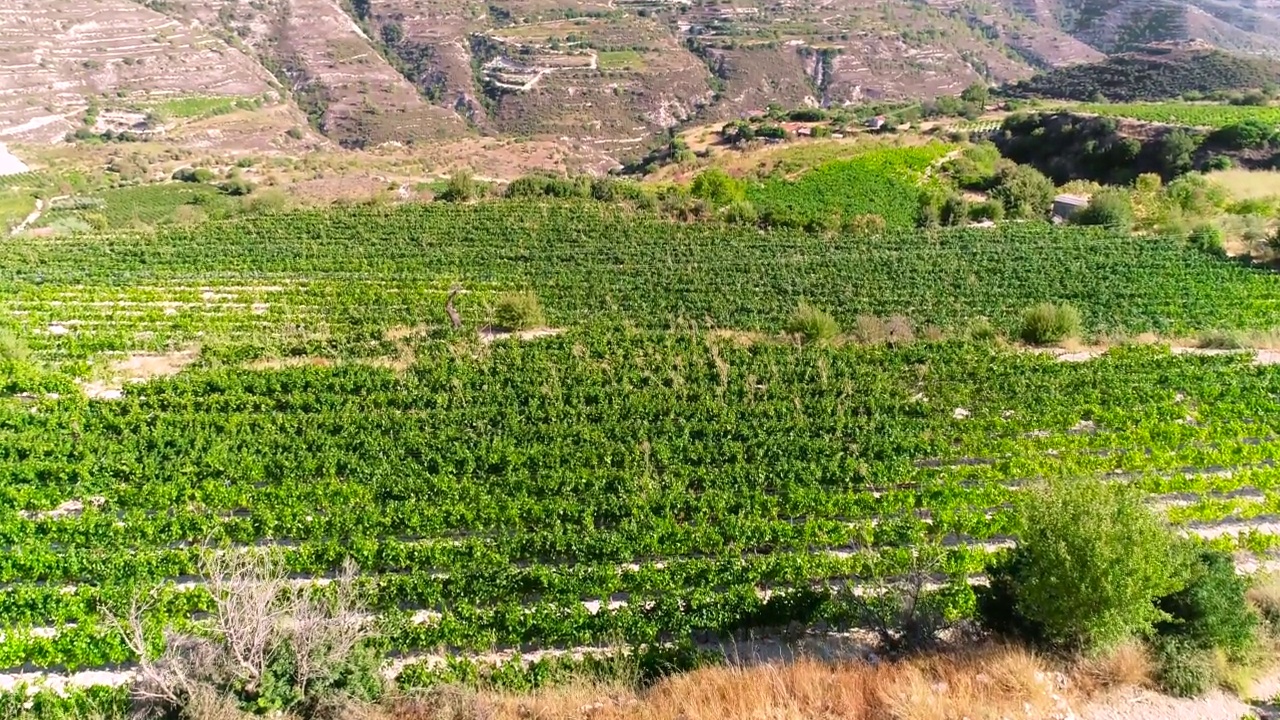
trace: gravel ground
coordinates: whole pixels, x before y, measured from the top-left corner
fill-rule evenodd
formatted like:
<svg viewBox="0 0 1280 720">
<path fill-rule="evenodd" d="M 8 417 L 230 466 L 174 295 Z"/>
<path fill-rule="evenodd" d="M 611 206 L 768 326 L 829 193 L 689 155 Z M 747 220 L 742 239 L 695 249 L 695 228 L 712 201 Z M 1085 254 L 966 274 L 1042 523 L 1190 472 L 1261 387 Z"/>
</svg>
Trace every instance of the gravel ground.
<svg viewBox="0 0 1280 720">
<path fill-rule="evenodd" d="M 1215 692 L 1201 698 L 1189 699 L 1172 698 L 1148 691 L 1125 692 L 1083 707 L 1078 714 L 1065 716 L 1062 720 L 1184 720 L 1237 720 L 1252 717 L 1274 720 L 1280 719 L 1280 709 L 1270 702 L 1280 694 L 1280 671 L 1273 671 L 1256 682 L 1251 694 L 1256 700 L 1249 702 L 1222 692 Z"/>
</svg>

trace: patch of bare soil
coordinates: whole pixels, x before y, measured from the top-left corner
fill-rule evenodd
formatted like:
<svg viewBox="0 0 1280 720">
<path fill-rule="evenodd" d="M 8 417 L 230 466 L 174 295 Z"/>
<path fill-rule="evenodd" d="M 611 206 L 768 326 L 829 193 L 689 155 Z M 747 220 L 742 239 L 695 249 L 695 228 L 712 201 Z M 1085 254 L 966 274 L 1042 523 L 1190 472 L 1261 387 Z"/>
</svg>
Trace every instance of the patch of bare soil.
<svg viewBox="0 0 1280 720">
<path fill-rule="evenodd" d="M 1280 672 L 1273 671 L 1256 682 L 1250 693 L 1252 697 L 1261 699 L 1253 701 L 1245 700 L 1222 691 L 1215 691 L 1201 698 L 1174 698 L 1148 690 L 1129 689 L 1115 693 L 1082 707 L 1077 716 L 1081 720 L 1239 720 L 1252 717 L 1275 718 L 1276 714 L 1267 714 L 1265 707 L 1271 699 L 1280 693 Z"/>
<path fill-rule="evenodd" d="M 487 327 L 479 330 L 479 338 L 481 342 L 487 344 L 502 340 L 513 339 L 526 341 L 546 337 L 558 335 L 564 332 L 564 328 L 539 328 L 517 331 L 510 331 Z"/>
<path fill-rule="evenodd" d="M 111 364 L 108 369 L 105 378 L 82 384 L 82 389 L 88 397 L 95 399 L 120 399 L 125 384 L 144 382 L 149 379 L 175 375 L 198 358 L 200 352 L 194 348 L 162 354 L 136 354 Z"/>
<path fill-rule="evenodd" d="M 246 367 L 251 370 L 270 370 L 300 367 L 329 367 L 333 365 L 332 359 L 323 357 L 307 356 L 296 356 L 298 357 L 274 358 L 262 358 L 251 362 Z"/>
</svg>

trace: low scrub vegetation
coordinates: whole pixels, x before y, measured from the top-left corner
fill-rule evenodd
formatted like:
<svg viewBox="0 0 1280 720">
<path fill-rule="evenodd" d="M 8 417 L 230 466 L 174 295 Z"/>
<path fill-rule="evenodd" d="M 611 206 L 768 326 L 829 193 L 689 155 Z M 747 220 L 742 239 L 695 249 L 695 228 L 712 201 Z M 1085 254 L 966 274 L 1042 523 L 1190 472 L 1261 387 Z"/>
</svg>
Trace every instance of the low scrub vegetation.
<svg viewBox="0 0 1280 720">
<path fill-rule="evenodd" d="M 790 334 L 797 336 L 810 343 L 818 343 L 831 341 L 840 334 L 840 327 L 836 320 L 829 313 L 802 302 L 794 311 L 787 322 L 786 331 Z"/>
<path fill-rule="evenodd" d="M 1019 333 L 1022 340 L 1032 345 L 1046 345 L 1060 342 L 1078 335 L 1082 326 L 1081 314 L 1073 306 L 1066 304 L 1042 303 L 1028 309 L 1024 312 Z"/>
<path fill-rule="evenodd" d="M 497 298 L 494 310 L 494 325 L 504 330 L 526 330 L 541 327 L 547 323 L 541 303 L 536 294 L 530 291 L 504 293 Z"/>
</svg>

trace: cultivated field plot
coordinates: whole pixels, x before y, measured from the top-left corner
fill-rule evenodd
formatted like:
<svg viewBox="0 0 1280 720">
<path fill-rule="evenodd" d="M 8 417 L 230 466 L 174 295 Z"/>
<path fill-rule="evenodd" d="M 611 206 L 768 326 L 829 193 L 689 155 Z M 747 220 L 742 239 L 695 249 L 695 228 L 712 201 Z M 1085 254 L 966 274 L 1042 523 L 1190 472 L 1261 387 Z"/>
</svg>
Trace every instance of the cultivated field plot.
<svg viewBox="0 0 1280 720">
<path fill-rule="evenodd" d="M 1085 104 L 1074 106 L 1077 110 L 1104 116 L 1130 119 L 1140 121 L 1200 127 L 1220 128 L 1247 120 L 1256 120 L 1272 124 L 1280 124 L 1280 107 L 1258 106 L 1238 106 L 1203 103 L 1133 103 L 1129 104 Z"/>
<path fill-rule="evenodd" d="M 1160 241 L 1040 227 L 857 239 L 668 224 L 601 205 L 490 205 L 301 213 L 143 235 L 22 239 L 0 245 L 4 318 L 38 358 L 63 367 L 150 350 L 198 347 L 202 357 L 178 375 L 126 386 L 117 400 L 90 400 L 66 390 L 50 396 L 42 378 L 8 377 L 0 419 L 0 676 L 32 682 L 103 668 L 126 672 L 134 655 L 105 621 L 138 594 L 159 587 L 152 628 L 197 623 L 212 601 L 196 578 L 198 546 L 278 545 L 298 581 L 323 583 L 350 557 L 360 565 L 391 673 L 410 686 L 498 671 L 512 683 L 540 682 L 590 657 L 644 644 L 675 654 L 774 637 L 836 639 L 858 622 L 849 598 L 912 567 L 917 553 L 935 555 L 936 589 L 954 616 L 972 612 L 971 586 L 989 553 L 1009 544 L 1006 502 L 1034 478 L 1104 476 L 1141 486 L 1185 528 L 1227 546 L 1266 555 L 1277 509 L 1280 369 L 1243 355 L 1191 356 L 1148 347 L 1119 348 L 1088 363 L 956 340 L 888 346 L 800 346 L 771 336 L 800 297 L 847 317 L 870 311 L 950 326 L 980 314 L 999 320 L 1034 301 L 1071 298 L 1096 328 L 1150 329 L 1261 325 L 1276 317 L 1276 278 Z M 494 291 L 535 287 L 560 335 L 481 342 L 475 334 Z M 446 330 L 443 297 L 454 282 L 463 284 L 464 330 Z M 117 682 L 110 673 L 80 675 L 77 683 Z"/>
<path fill-rule="evenodd" d="M 502 202 L 472 206 L 446 205 L 306 211 L 143 233 L 25 238 L 0 244 L 0 314 L 37 353 L 48 359 L 84 359 L 103 350 L 123 352 L 259 342 L 261 353 L 370 357 L 389 353 L 388 330 L 447 325 L 443 297 L 455 282 L 466 290 L 458 309 L 471 325 L 487 322 L 495 290 L 527 287 L 538 292 L 554 327 L 627 324 L 657 331 L 689 326 L 778 332 L 800 300 L 826 309 L 850 327 L 858 315 L 904 316 L 920 328 L 959 329 L 980 316 L 1011 332 L 1024 308 L 1044 300 L 1070 301 L 1082 309 L 1089 330 L 1174 334 L 1214 328 L 1272 328 L 1280 314 L 1280 285 L 1272 273 L 1197 253 L 1172 239 L 1136 238 L 1099 231 L 1030 225 L 923 232 L 901 229 L 857 237 L 673 223 L 611 205 Z M 291 333 L 308 339 L 298 346 L 286 342 Z"/>
</svg>

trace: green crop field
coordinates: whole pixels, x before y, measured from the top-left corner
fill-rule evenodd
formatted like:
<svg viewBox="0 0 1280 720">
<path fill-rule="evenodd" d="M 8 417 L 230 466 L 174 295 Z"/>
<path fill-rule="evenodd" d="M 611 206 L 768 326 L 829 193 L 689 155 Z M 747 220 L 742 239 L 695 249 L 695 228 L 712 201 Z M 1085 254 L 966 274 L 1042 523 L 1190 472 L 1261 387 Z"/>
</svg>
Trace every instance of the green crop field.
<svg viewBox="0 0 1280 720">
<path fill-rule="evenodd" d="M 920 191 L 918 184 L 925 170 L 952 148 L 939 142 L 921 146 L 875 149 L 850 159 L 828 161 L 792 180 L 773 179 L 748 186 L 748 198 L 762 214 L 795 226 L 809 226 L 818 218 L 850 218 L 862 215 L 879 215 L 889 227 L 915 227 L 917 218 Z"/>
<path fill-rule="evenodd" d="M 1131 119 L 1141 121 L 1203 127 L 1219 128 L 1246 120 L 1259 120 L 1272 124 L 1280 125 L 1280 107 L 1237 106 L 1201 103 L 1135 103 L 1131 104 L 1080 104 L 1072 107 L 1081 111 L 1105 116 Z"/>
<path fill-rule="evenodd" d="M 57 226 L 71 219 L 110 230 L 118 230 L 169 223 L 178 219 L 177 212 L 181 207 L 189 207 L 193 213 L 203 218 L 215 218 L 225 216 L 239 207 L 238 198 L 230 197 L 211 185 L 177 182 L 108 189 L 75 197 L 62 203 L 54 203 L 49 211 L 42 216 L 39 226 Z"/>
<path fill-rule="evenodd" d="M 107 620 L 142 592 L 154 595 L 147 632 L 199 626 L 213 599 L 194 575 L 201 543 L 240 553 L 252 545 L 279 545 L 288 570 L 300 583 L 328 577 L 348 559 L 356 561 L 378 629 L 376 645 L 404 687 L 487 677 L 506 688 L 554 681 L 630 647 L 642 649 L 647 668 L 683 666 L 697 657 L 792 632 L 820 639 L 858 624 L 850 597 L 929 558 L 939 576 L 931 591 L 954 618 L 973 612 L 971 580 L 1010 538 L 1009 498 L 1033 478 L 1103 476 L 1135 484 L 1169 507 L 1171 519 L 1224 545 L 1264 554 L 1273 542 L 1248 529 L 1279 509 L 1280 366 L 1253 364 L 1249 355 L 1176 355 L 1160 347 L 1119 347 L 1092 361 L 1072 363 L 992 342 L 935 339 L 902 345 L 799 345 L 776 336 L 801 299 L 830 311 L 848 327 L 862 314 L 907 316 L 917 327 L 959 328 L 980 315 L 1009 330 L 1023 307 L 1046 300 L 1069 300 L 1082 310 L 1089 329 L 1175 332 L 1214 327 L 1271 327 L 1280 316 L 1280 278 L 1194 251 L 1173 240 L 1035 225 L 855 237 L 678 224 L 604 204 L 504 202 L 305 211 L 136 233 L 0 240 L 0 308 L 6 329 L 0 439 L 0 675 L 116 668 L 137 658 Z M 126 385 L 117 399 L 88 399 L 62 374 L 101 361 L 182 349 L 200 357 L 178 375 Z M 536 290 L 558 335 L 487 342 L 477 336 L 498 291 Z M 123 714 L 127 687 L 38 694 L 35 714 Z M 464 329 L 449 328 L 443 298 L 456 282 Z M 0 712 L 27 701 L 21 692 L 0 698 Z"/>
</svg>

